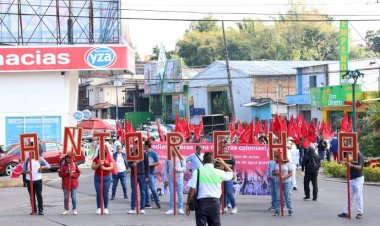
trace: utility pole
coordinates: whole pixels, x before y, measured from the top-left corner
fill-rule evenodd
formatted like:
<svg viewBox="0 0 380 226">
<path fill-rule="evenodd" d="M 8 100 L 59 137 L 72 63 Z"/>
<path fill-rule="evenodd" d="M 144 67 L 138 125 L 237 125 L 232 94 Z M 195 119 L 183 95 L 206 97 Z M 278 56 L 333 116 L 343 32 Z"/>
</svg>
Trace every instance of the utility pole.
<svg viewBox="0 0 380 226">
<path fill-rule="evenodd" d="M 69 11 L 68 28 L 68 44 L 72 45 L 73 43 L 73 26 L 72 13 L 72 9 L 71 0 L 69 0 Z"/>
<path fill-rule="evenodd" d="M 231 105 L 232 115 L 235 116 L 235 112 L 234 105 L 232 89 L 232 84 L 230 72 L 229 67 L 228 53 L 226 41 L 225 30 L 224 25 L 224 21 L 222 21 L 223 38 L 224 44 L 225 53 L 226 67 L 228 79 L 228 85 L 230 97 L 230 101 Z"/>
</svg>

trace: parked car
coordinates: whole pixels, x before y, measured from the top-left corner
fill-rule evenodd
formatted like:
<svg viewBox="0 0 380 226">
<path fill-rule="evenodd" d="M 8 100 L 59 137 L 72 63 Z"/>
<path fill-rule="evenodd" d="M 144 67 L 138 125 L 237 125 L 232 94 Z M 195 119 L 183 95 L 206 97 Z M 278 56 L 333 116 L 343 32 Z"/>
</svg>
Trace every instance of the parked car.
<svg viewBox="0 0 380 226">
<path fill-rule="evenodd" d="M 63 145 L 59 142 L 53 141 L 42 141 L 40 142 L 42 149 L 42 156 L 51 166 L 52 171 L 58 170 L 60 166 L 64 159 L 63 149 Z M 12 172 L 14 168 L 19 162 L 21 158 L 20 153 L 21 153 L 20 144 L 13 144 L 6 147 L 6 153 L 0 157 L 0 175 L 5 175 L 9 176 Z M 78 165 L 85 163 L 85 154 L 82 149 L 82 156 L 75 156 L 75 161 Z"/>
<path fill-rule="evenodd" d="M 165 124 L 166 129 L 167 127 L 168 132 L 174 132 L 175 130 L 175 125 L 173 124 Z"/>
</svg>

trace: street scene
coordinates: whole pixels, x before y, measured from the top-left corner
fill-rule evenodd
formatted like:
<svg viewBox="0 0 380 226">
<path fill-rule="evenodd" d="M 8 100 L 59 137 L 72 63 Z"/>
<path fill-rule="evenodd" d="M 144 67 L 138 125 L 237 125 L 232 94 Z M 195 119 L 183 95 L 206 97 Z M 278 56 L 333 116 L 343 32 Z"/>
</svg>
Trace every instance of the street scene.
<svg viewBox="0 0 380 226">
<path fill-rule="evenodd" d="M 376 214 L 380 207 L 380 42 L 380 3 L 376 0 L 343 1 L 309 0 L 206 0 L 158 1 L 148 0 L 1 0 L 0 6 L 0 193 L 0 225 L 161 225 L 195 225 L 199 226 L 242 225 L 377 225 Z"/>
</svg>

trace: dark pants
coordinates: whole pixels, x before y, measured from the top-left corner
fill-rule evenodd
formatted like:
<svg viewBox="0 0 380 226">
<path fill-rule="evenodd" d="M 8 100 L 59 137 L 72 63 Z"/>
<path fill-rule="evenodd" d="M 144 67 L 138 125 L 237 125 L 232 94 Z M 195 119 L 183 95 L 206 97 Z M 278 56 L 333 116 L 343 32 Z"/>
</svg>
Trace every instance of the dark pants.
<svg viewBox="0 0 380 226">
<path fill-rule="evenodd" d="M 326 149 L 326 160 L 329 162 L 331 162 L 331 153 L 330 149 Z"/>
<path fill-rule="evenodd" d="M 146 184 L 145 175 L 138 175 L 137 177 L 137 181 L 140 192 L 140 210 L 146 209 L 145 208 L 145 189 Z M 131 184 L 131 201 L 130 206 L 131 204 L 131 210 L 135 210 L 136 206 L 136 195 L 135 186 L 134 175 L 132 175 L 130 176 Z"/>
<path fill-rule="evenodd" d="M 125 172 L 120 172 L 117 174 L 112 174 L 112 179 L 113 184 L 112 189 L 112 197 L 115 197 L 117 187 L 119 178 L 122 186 L 124 197 L 124 198 L 128 197 L 126 181 L 127 175 L 128 174 L 124 171 Z"/>
<path fill-rule="evenodd" d="M 103 177 L 103 200 L 104 208 L 107 209 L 108 209 L 109 194 L 109 189 L 111 185 L 111 175 L 108 175 Z M 101 182 L 100 184 L 101 177 L 95 175 L 94 178 L 94 183 L 96 192 L 97 208 L 101 208 L 101 191 Z"/>
<path fill-rule="evenodd" d="M 42 191 L 42 180 L 36 180 L 38 181 L 33 181 L 33 189 L 34 209 L 35 213 L 37 211 L 36 204 L 36 198 L 37 196 L 38 206 L 38 211 L 39 211 L 43 210 L 43 206 Z M 28 191 L 30 196 L 31 193 L 30 188 L 30 181 L 28 180 L 26 180 Z"/>
<path fill-rule="evenodd" d="M 220 205 L 217 199 L 213 201 L 202 201 L 202 199 L 198 201 L 199 206 L 198 208 L 195 212 L 196 221 L 196 225 L 199 226 L 206 226 L 206 222 L 208 226 L 219 226 L 221 225 L 220 216 Z"/>
<path fill-rule="evenodd" d="M 314 174 L 306 173 L 305 172 L 304 183 L 304 187 L 305 195 L 306 197 L 310 197 L 310 190 L 309 186 L 311 180 L 312 183 L 313 189 L 313 199 L 317 199 L 318 189 L 317 181 L 318 175 L 318 173 L 312 173 Z"/>
</svg>

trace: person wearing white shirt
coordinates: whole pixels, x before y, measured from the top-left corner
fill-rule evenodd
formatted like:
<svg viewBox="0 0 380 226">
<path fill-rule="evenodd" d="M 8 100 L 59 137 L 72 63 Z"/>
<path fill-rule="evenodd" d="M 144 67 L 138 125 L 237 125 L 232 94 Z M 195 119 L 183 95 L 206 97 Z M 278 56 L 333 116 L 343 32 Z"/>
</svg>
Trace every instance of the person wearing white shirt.
<svg viewBox="0 0 380 226">
<path fill-rule="evenodd" d="M 292 178 L 291 176 L 292 188 L 293 190 L 297 190 L 296 173 L 296 169 L 297 165 L 299 162 L 299 152 L 296 146 L 292 141 L 292 138 L 290 137 L 288 138 L 287 147 L 287 157 L 289 161 L 289 162 L 292 166 Z"/>
<path fill-rule="evenodd" d="M 220 216 L 220 206 L 219 199 L 222 193 L 221 188 L 222 181 L 229 181 L 234 179 L 234 175 L 232 169 L 221 159 L 216 159 L 216 161 L 224 167 L 225 171 L 220 170 L 214 168 L 214 158 L 212 152 L 206 152 L 203 157 L 204 167 L 198 169 L 193 172 L 192 177 L 188 184 L 190 188 L 187 199 L 186 212 L 187 215 L 190 215 L 190 209 L 189 204 L 195 194 L 195 190 L 197 187 L 198 170 L 199 172 L 199 189 L 197 193 L 198 208 L 197 208 L 195 213 L 196 223 L 197 226 L 205 226 L 208 222 L 208 225 L 219 226 L 221 225 Z"/>
<path fill-rule="evenodd" d="M 192 154 L 187 157 L 186 158 L 186 162 L 191 162 L 192 172 L 193 172 L 197 169 L 203 166 L 203 163 L 201 159 L 203 158 L 203 156 L 201 152 L 202 149 L 200 145 L 197 145 L 195 148 L 195 153 Z"/>
<path fill-rule="evenodd" d="M 118 136 L 114 142 L 113 145 L 113 150 L 115 150 L 116 151 L 118 146 L 122 146 L 122 144 L 119 139 L 120 139 L 119 136 Z"/>
<path fill-rule="evenodd" d="M 30 174 L 32 174 L 33 188 L 34 186 L 33 192 L 34 206 L 34 210 L 35 211 L 30 214 L 33 215 L 37 213 L 36 202 L 35 200 L 37 196 L 38 206 L 38 215 L 44 215 L 43 208 L 42 187 L 42 170 L 49 169 L 50 169 L 50 165 L 46 161 L 46 160 L 41 157 L 37 160 L 34 159 L 34 152 L 30 152 L 30 156 L 26 159 L 23 165 L 23 171 L 26 175 L 26 181 L 29 194 L 30 195 L 31 195 L 30 186 Z M 29 158 L 32 158 L 31 162 L 31 166 Z"/>
</svg>

